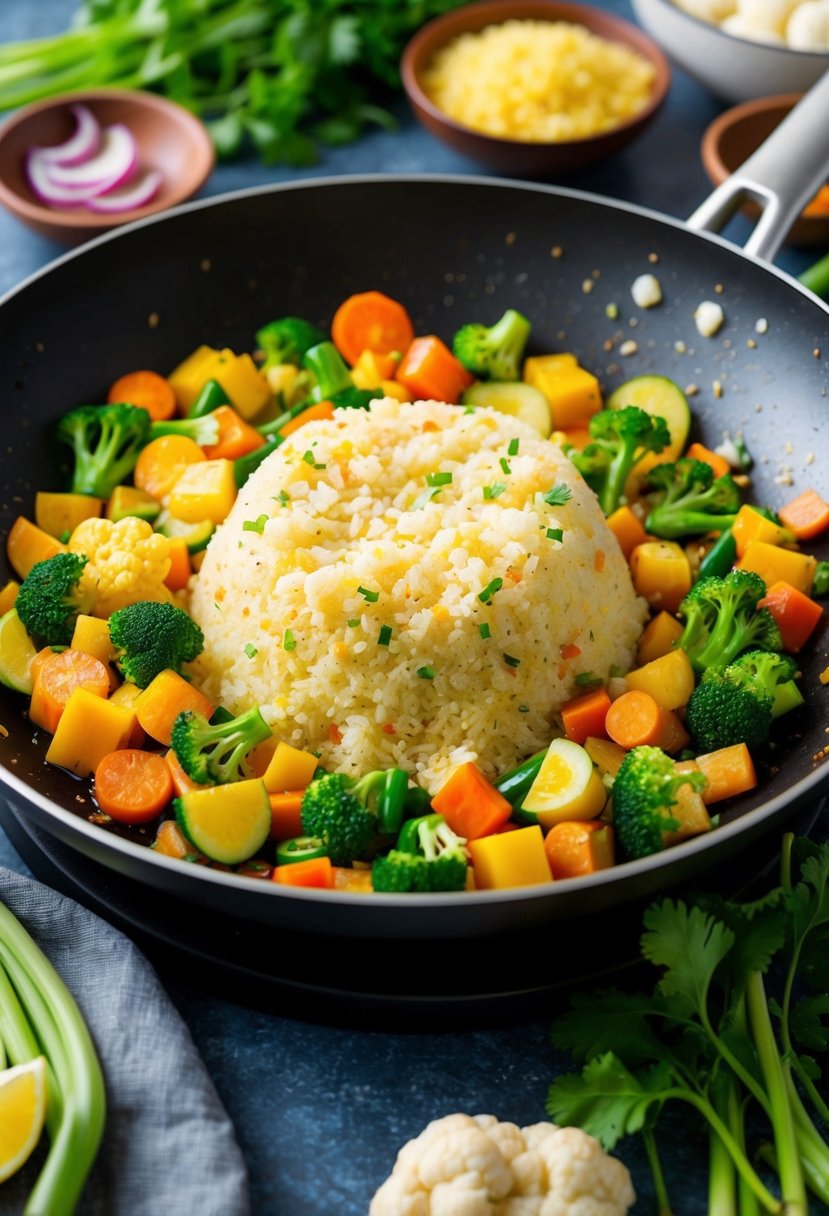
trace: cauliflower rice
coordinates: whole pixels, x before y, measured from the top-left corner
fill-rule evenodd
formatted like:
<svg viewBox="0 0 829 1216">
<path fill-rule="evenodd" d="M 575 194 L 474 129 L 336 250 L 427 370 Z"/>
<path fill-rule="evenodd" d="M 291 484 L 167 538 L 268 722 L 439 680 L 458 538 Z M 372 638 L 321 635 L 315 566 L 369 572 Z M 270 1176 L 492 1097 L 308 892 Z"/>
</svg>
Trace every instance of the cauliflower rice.
<svg viewBox="0 0 829 1216">
<path fill-rule="evenodd" d="M 475 760 L 490 777 L 549 743 L 551 725 L 563 702 L 579 690 L 578 673 L 608 674 L 612 666 L 629 669 L 647 609 L 633 591 L 628 567 L 591 491 L 558 447 L 510 416 L 479 408 L 473 412 L 436 402 L 405 404 L 386 398 L 363 410 L 336 410 L 334 420 L 309 423 L 293 434 L 246 482 L 231 513 L 212 539 L 189 606 L 205 635 L 205 651 L 198 665 L 199 681 L 208 697 L 238 713 L 258 703 L 279 739 L 319 752 L 323 765 L 355 775 L 396 765 L 405 768 L 432 792 L 458 763 Z M 548 505 L 542 497 L 557 483 L 566 483 L 573 495 L 564 505 Z"/>
</svg>

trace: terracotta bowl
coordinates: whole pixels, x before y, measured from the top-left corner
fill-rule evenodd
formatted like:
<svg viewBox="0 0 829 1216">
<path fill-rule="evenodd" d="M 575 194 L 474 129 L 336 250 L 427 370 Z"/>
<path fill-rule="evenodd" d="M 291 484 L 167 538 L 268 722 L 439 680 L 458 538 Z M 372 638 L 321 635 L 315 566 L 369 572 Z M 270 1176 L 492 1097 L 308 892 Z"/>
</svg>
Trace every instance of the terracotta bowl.
<svg viewBox="0 0 829 1216">
<path fill-rule="evenodd" d="M 802 94 L 790 93 L 752 100 L 728 109 L 709 125 L 704 134 L 701 145 L 702 160 L 706 171 L 713 184 L 718 185 L 739 168 L 781 122 L 800 99 Z M 801 215 L 788 234 L 787 242 L 804 247 L 829 246 L 829 215 L 815 216 Z M 745 214 L 755 218 L 759 215 L 759 207 L 748 202 L 742 209 Z"/>
<path fill-rule="evenodd" d="M 555 0 L 482 0 L 440 16 L 422 27 L 407 45 L 400 64 L 403 83 L 414 113 L 426 129 L 458 152 L 511 176 L 549 179 L 597 163 L 641 134 L 663 104 L 670 82 L 670 69 L 660 49 L 637 27 L 603 10 L 578 3 L 566 3 Z M 626 45 L 648 59 L 656 70 L 651 100 L 639 113 L 614 129 L 592 137 L 560 142 L 532 142 L 490 136 L 458 123 L 436 107 L 421 87 L 422 75 L 438 49 L 461 34 L 477 31 L 509 19 L 564 21 L 582 25 L 599 37 Z"/>
<path fill-rule="evenodd" d="M 76 244 L 125 223 L 157 213 L 187 200 L 201 188 L 212 170 L 214 159 L 213 145 L 203 124 L 186 109 L 158 95 L 110 87 L 57 96 L 18 110 L 0 128 L 0 201 L 24 224 L 49 239 L 64 244 Z M 142 164 L 162 170 L 163 183 L 150 204 L 112 216 L 98 215 L 84 208 L 54 209 L 41 202 L 29 187 L 24 168 L 26 152 L 32 146 L 54 146 L 68 138 L 76 127 L 69 105 L 84 103 L 102 124 L 125 123 L 137 139 Z"/>
</svg>

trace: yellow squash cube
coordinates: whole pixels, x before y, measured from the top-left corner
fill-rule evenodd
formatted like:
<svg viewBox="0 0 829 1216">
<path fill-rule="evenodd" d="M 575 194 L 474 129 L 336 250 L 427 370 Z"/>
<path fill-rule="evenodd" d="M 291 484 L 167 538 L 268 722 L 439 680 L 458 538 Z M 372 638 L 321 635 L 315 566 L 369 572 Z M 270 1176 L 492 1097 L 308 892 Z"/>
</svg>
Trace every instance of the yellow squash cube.
<svg viewBox="0 0 829 1216">
<path fill-rule="evenodd" d="M 6 540 L 8 561 L 19 579 L 24 579 L 35 564 L 67 550 L 66 546 L 23 516 L 18 516 L 9 531 Z"/>
<path fill-rule="evenodd" d="M 319 762 L 318 758 L 310 753 L 296 748 L 280 740 L 263 775 L 265 786 L 270 794 L 303 789 L 309 785 Z"/>
<path fill-rule="evenodd" d="M 631 573 L 636 591 L 653 605 L 674 612 L 690 589 L 692 580 L 689 560 L 683 549 L 676 542 L 664 541 L 642 543 L 634 549 L 630 559 Z"/>
<path fill-rule="evenodd" d="M 640 664 L 644 665 L 671 652 L 684 631 L 684 625 L 667 611 L 660 611 L 646 626 L 641 636 L 637 650 L 637 658 Z"/>
<path fill-rule="evenodd" d="M 180 520 L 195 523 L 205 520 L 218 524 L 225 519 L 234 504 L 237 492 L 232 461 L 225 459 L 217 459 L 197 463 L 187 466 L 173 486 L 170 496 L 169 508 L 171 515 Z"/>
<path fill-rule="evenodd" d="M 472 861 L 476 889 L 502 889 L 551 883 L 552 877 L 544 846 L 543 832 L 537 824 L 469 841 L 468 847 Z"/>
<path fill-rule="evenodd" d="M 84 687 L 76 687 L 72 693 L 64 709 L 46 755 L 47 761 L 68 769 L 83 777 L 93 773 L 101 759 L 109 753 L 128 746 L 135 722 L 135 715 L 132 710 L 96 695 Z"/>
<path fill-rule="evenodd" d="M 807 596 L 811 593 L 817 562 L 816 558 L 807 554 L 787 549 L 762 541 L 754 540 L 749 543 L 745 552 L 736 564 L 738 568 L 755 572 L 765 581 L 767 588 L 781 580 L 789 583 Z"/>
<path fill-rule="evenodd" d="M 19 583 L 15 580 L 9 579 L 0 591 L 0 617 L 4 616 L 14 605 L 16 600 L 19 589 Z"/>
<path fill-rule="evenodd" d="M 524 363 L 524 380 L 538 389 L 548 401 L 551 410 L 554 429 L 566 429 L 585 423 L 603 407 L 599 383 L 596 377 L 578 365 L 576 358 L 570 352 L 529 358 Z"/>
<path fill-rule="evenodd" d="M 780 545 L 792 540 L 792 536 L 786 529 L 770 520 L 749 504 L 744 504 L 739 510 L 732 526 L 732 535 L 736 544 L 737 557 L 741 559 L 751 541 L 759 541 L 773 545 Z"/>
<path fill-rule="evenodd" d="M 696 681 L 694 670 L 684 650 L 676 649 L 628 673 L 625 678 L 628 688 L 648 693 L 664 710 L 673 710 L 686 705 L 694 689 Z"/>
<path fill-rule="evenodd" d="M 107 621 L 96 617 L 80 614 L 77 618 L 70 646 L 74 649 L 91 655 L 104 664 L 109 675 L 111 691 L 117 688 L 119 681 L 111 665 L 115 657 L 115 649 L 111 641 Z"/>
<path fill-rule="evenodd" d="M 66 493 L 57 493 L 38 491 L 35 498 L 35 520 L 38 527 L 59 540 L 74 531 L 77 526 L 86 519 L 99 517 L 102 513 L 103 499 L 82 494 Z"/>
</svg>

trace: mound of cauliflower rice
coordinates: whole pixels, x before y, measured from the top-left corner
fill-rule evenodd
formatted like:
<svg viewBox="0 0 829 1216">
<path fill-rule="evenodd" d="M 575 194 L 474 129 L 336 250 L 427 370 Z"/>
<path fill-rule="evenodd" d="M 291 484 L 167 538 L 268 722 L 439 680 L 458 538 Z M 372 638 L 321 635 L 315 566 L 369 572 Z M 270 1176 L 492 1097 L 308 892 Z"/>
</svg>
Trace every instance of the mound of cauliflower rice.
<svg viewBox="0 0 829 1216">
<path fill-rule="evenodd" d="M 626 563 L 592 493 L 558 446 L 509 415 L 430 402 L 406 404 L 383 398 L 366 410 L 335 410 L 334 420 L 309 423 L 290 436 L 251 476 L 209 547 L 189 605 L 206 638 L 197 678 L 207 696 L 237 713 L 257 703 L 279 738 L 319 753 L 323 765 L 354 775 L 392 766 L 403 767 L 431 792 L 457 764 L 473 760 L 491 777 L 548 744 L 556 712 L 596 674 L 629 668 L 647 610 L 633 590 Z"/>
</svg>

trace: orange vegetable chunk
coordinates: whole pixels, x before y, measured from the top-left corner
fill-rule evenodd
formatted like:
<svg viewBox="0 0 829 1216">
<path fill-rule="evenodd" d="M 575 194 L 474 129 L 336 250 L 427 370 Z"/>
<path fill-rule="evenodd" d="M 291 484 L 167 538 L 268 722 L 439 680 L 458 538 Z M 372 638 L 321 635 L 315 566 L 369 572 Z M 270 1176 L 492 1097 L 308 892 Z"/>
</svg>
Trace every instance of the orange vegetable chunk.
<svg viewBox="0 0 829 1216">
<path fill-rule="evenodd" d="M 800 540 L 811 540 L 829 528 L 829 505 L 814 488 L 804 492 L 780 508 L 778 513 L 785 526 Z"/>
<path fill-rule="evenodd" d="M 166 669 L 157 675 L 136 700 L 135 709 L 139 723 L 151 738 L 169 746 L 173 724 L 179 713 L 190 710 L 202 714 L 209 719 L 214 711 L 213 705 L 193 686 L 171 669 Z"/>
<path fill-rule="evenodd" d="M 18 578 L 22 579 L 26 577 L 34 565 L 66 550 L 66 546 L 23 516 L 18 516 L 7 534 L 6 543 L 8 560 Z"/>
<path fill-rule="evenodd" d="M 503 889 L 550 883 L 552 876 L 544 847 L 544 837 L 539 825 L 531 826 L 472 840 L 468 846 L 473 868 L 476 889 Z"/>
<path fill-rule="evenodd" d="M 647 541 L 647 534 L 642 523 L 629 506 L 624 505 L 618 508 L 607 518 L 607 525 L 616 538 L 627 561 L 636 547 Z"/>
<path fill-rule="evenodd" d="M 582 694 L 567 701 L 561 708 L 562 722 L 566 738 L 582 745 L 589 736 L 601 737 L 606 734 L 605 721 L 612 702 L 607 692 L 603 687 Z"/>
<path fill-rule="evenodd" d="M 384 355 L 405 351 L 414 340 L 414 328 L 406 309 L 396 301 L 376 290 L 351 295 L 338 308 L 333 318 L 331 331 L 333 343 L 347 362 L 353 366 L 365 350 Z"/>
<path fill-rule="evenodd" d="M 630 555 L 630 568 L 636 591 L 655 607 L 674 613 L 690 589 L 692 580 L 689 560 L 683 549 L 677 543 L 663 540 L 645 542 L 637 546 Z"/>
<path fill-rule="evenodd" d="M 758 606 L 767 608 L 775 620 L 782 636 L 784 650 L 795 653 L 801 650 L 823 617 L 824 609 L 820 604 L 784 580 L 779 580 L 769 588 L 765 597 L 760 601 Z"/>
<path fill-rule="evenodd" d="M 482 774 L 471 761 L 458 766 L 433 798 L 432 805 L 434 811 L 443 815 L 449 825 L 459 836 L 472 840 L 495 833 L 509 819 L 512 812 L 511 805 Z"/>
<path fill-rule="evenodd" d="M 706 464 L 711 468 L 715 478 L 728 474 L 731 470 L 728 461 L 720 455 L 699 442 L 693 442 L 686 451 L 686 457 Z"/>
<path fill-rule="evenodd" d="M 334 408 L 331 401 L 321 401 L 309 407 L 283 426 L 280 433 L 286 436 L 298 430 L 307 423 L 319 420 L 333 420 Z"/>
<path fill-rule="evenodd" d="M 413 393 L 415 398 L 456 404 L 464 391 L 474 379 L 444 343 L 434 335 L 415 338 L 405 352 L 396 373 L 396 379 Z"/>
<path fill-rule="evenodd" d="M 319 857 L 289 864 L 276 866 L 273 871 L 272 880 L 279 884 L 310 888 L 332 888 L 334 884 L 333 865 L 328 857 Z"/>
<path fill-rule="evenodd" d="M 33 668 L 34 686 L 29 711 L 31 722 L 54 735 L 70 697 L 76 688 L 85 687 L 93 694 L 101 698 L 107 698 L 110 690 L 109 672 L 100 660 L 85 652 L 69 648 L 61 652 L 40 653 L 43 657 L 42 663 L 37 656 Z"/>
<path fill-rule="evenodd" d="M 637 659 L 641 666 L 671 652 L 684 631 L 684 626 L 676 618 L 666 611 L 661 611 L 646 624 L 639 642 L 637 652 Z"/>
<path fill-rule="evenodd" d="M 269 794 L 271 810 L 271 825 L 270 838 L 277 841 L 289 840 L 303 834 L 301 814 L 301 809 L 304 790 L 296 790 Z"/>
<path fill-rule="evenodd" d="M 699 769 L 707 777 L 707 785 L 701 792 L 702 800 L 708 804 L 744 793 L 756 787 L 757 778 L 752 758 L 744 742 L 697 756 L 696 763 Z"/>
<path fill-rule="evenodd" d="M 139 454 L 133 476 L 136 486 L 159 501 L 167 496 L 186 468 L 191 464 L 206 461 L 205 453 L 191 438 L 181 435 L 164 435 L 151 441 Z"/>
<path fill-rule="evenodd" d="M 115 381 L 110 388 L 107 397 L 108 403 L 126 403 L 146 409 L 153 421 L 165 421 L 173 418 L 176 410 L 176 399 L 172 388 L 167 380 L 159 374 L 152 371 L 141 370 L 126 374 Z"/>
<path fill-rule="evenodd" d="M 545 838 L 545 850 L 554 880 L 587 875 L 613 866 L 615 862 L 615 847 L 612 827 L 597 820 L 583 821 L 566 821 L 553 826 Z"/>
<path fill-rule="evenodd" d="M 94 793 L 101 810 L 117 821 L 130 824 L 142 824 L 156 818 L 170 801 L 174 788 L 170 769 L 163 756 L 135 748 L 124 748 L 109 753 L 102 758 L 95 771 Z"/>
<path fill-rule="evenodd" d="M 671 711 L 663 709 L 648 692 L 632 690 L 625 693 L 612 704 L 607 714 L 606 729 L 609 737 L 627 750 L 644 745 L 656 746 L 669 753 L 677 752 L 689 744 L 689 737 L 678 717 Z"/>
<path fill-rule="evenodd" d="M 85 687 L 79 686 L 72 691 L 45 757 L 47 761 L 68 769 L 83 777 L 94 773 L 101 759 L 109 752 L 127 746 L 132 732 L 135 719 L 133 711 L 95 694 Z"/>
<path fill-rule="evenodd" d="M 234 460 L 246 455 L 264 445 L 266 440 L 255 428 L 251 426 L 229 405 L 218 406 L 212 414 L 219 427 L 218 440 L 213 444 L 204 446 L 204 452 L 207 459 L 223 459 Z"/>
</svg>

